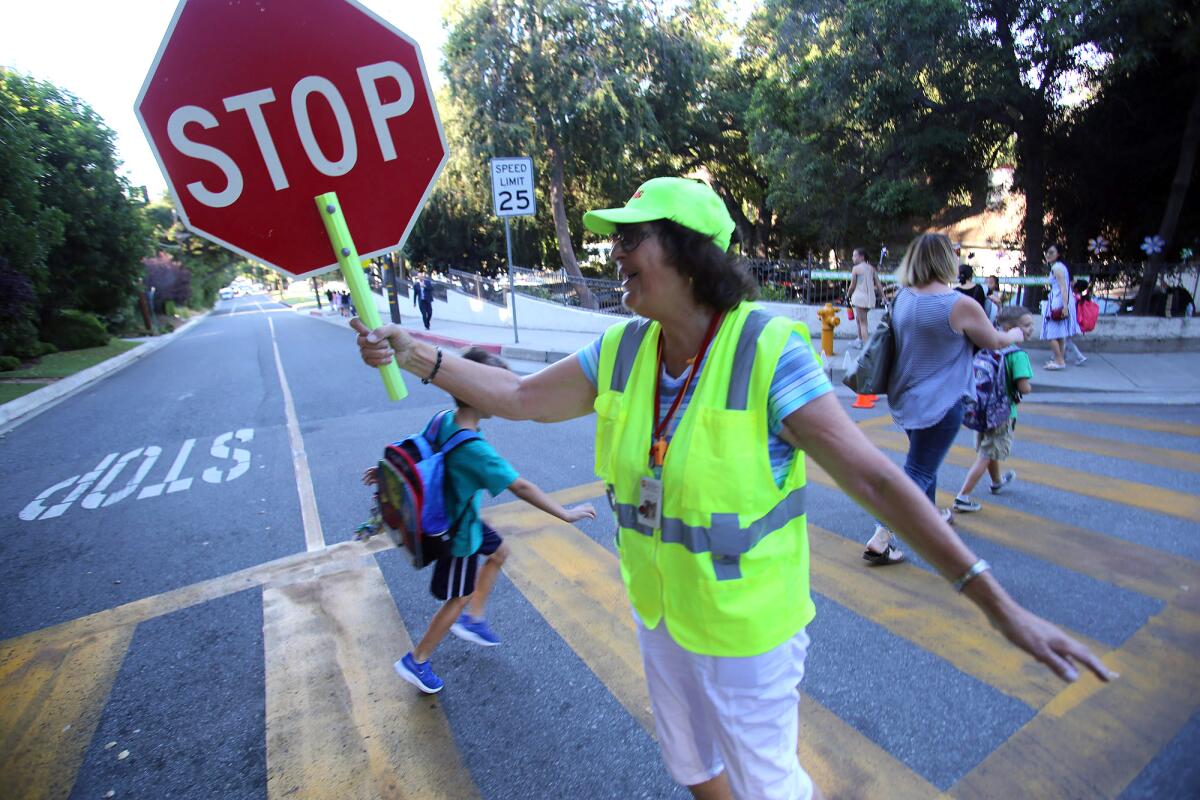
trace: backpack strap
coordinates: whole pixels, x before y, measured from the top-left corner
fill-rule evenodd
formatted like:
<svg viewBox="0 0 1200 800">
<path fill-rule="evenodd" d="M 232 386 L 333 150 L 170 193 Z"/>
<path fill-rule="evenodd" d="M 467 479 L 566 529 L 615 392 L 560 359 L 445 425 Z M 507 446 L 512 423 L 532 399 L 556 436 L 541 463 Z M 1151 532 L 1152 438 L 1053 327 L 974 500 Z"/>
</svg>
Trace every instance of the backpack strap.
<svg viewBox="0 0 1200 800">
<path fill-rule="evenodd" d="M 480 439 L 479 434 L 475 431 L 464 429 L 460 429 L 445 442 L 440 449 L 443 454 L 447 454 L 460 445 L 473 440 Z"/>
<path fill-rule="evenodd" d="M 460 445 L 480 438 L 478 432 L 466 429 L 460 429 L 445 442 L 439 450 L 446 459 L 450 452 Z M 469 497 L 464 504 L 462 510 L 451 524 L 449 529 L 451 536 L 456 535 L 462 521 L 473 505 L 473 499 Z"/>
</svg>

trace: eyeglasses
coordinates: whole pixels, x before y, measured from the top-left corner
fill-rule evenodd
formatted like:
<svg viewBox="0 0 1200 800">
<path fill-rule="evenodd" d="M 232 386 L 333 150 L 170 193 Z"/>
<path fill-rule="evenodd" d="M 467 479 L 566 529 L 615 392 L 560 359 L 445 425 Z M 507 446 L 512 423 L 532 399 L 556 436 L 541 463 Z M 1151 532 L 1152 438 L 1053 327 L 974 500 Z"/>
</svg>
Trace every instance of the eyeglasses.
<svg viewBox="0 0 1200 800">
<path fill-rule="evenodd" d="M 619 246 L 624 253 L 628 254 L 637 249 L 643 241 L 651 235 L 652 230 L 648 225 L 639 227 L 629 227 L 617 230 L 610 238 L 610 242 L 614 250 Z"/>
</svg>

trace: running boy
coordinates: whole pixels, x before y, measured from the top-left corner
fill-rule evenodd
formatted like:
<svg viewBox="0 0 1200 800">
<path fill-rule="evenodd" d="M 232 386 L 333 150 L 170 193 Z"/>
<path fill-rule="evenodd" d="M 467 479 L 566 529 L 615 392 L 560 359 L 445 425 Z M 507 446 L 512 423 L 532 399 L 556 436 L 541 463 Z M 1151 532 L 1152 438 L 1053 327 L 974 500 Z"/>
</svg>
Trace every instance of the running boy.
<svg viewBox="0 0 1200 800">
<path fill-rule="evenodd" d="M 394 664 L 396 672 L 423 692 L 432 694 L 441 690 L 444 684 L 428 661 L 448 631 L 465 640 L 485 647 L 501 644 L 485 619 L 486 602 L 509 551 L 496 531 L 481 521 L 478 495 L 485 489 L 494 497 L 507 489 L 526 502 L 568 523 L 597 517 L 592 505 L 586 503 L 567 510 L 531 482 L 522 478 L 482 436 L 462 444 L 446 455 L 447 517 L 461 520 L 452 545 L 452 555 L 435 561 L 430 589 L 435 598 L 444 601 L 417 646 Z M 456 412 L 444 418 L 436 439 L 439 446 L 461 429 L 479 430 L 479 422 L 489 416 L 455 398 Z M 481 348 L 471 347 L 462 357 L 482 364 L 508 369 L 506 362 Z M 376 482 L 376 467 L 364 472 L 363 482 L 369 485 Z M 483 567 L 476 569 L 479 556 L 485 556 Z"/>
<path fill-rule="evenodd" d="M 1000 463 L 1009 457 L 1014 437 L 1019 401 L 1032 391 L 1030 381 L 1032 370 L 1028 354 L 1018 348 L 1005 355 L 1005 375 L 1011 410 L 1008 422 L 990 430 L 976 434 L 977 459 L 968 472 L 961 488 L 952 505 L 956 512 L 977 512 L 983 507 L 969 496 L 986 470 L 990 474 L 992 494 L 998 494 L 1016 478 L 1015 470 L 1000 473 Z M 1034 316 L 1022 306 L 1008 305 L 998 310 L 995 325 L 1005 332 L 1019 326 L 1028 342 L 1034 335 Z"/>
</svg>

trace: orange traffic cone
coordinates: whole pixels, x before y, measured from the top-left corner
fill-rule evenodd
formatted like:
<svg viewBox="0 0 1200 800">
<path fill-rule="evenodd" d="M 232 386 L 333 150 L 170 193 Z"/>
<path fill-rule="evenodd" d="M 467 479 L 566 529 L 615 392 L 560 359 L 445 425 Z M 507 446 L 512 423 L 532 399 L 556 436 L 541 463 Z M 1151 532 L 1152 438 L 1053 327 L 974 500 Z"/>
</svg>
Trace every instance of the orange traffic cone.
<svg viewBox="0 0 1200 800">
<path fill-rule="evenodd" d="M 877 398 L 877 396 L 873 394 L 859 394 L 851 407 L 853 408 L 866 409 L 874 408 Z"/>
</svg>

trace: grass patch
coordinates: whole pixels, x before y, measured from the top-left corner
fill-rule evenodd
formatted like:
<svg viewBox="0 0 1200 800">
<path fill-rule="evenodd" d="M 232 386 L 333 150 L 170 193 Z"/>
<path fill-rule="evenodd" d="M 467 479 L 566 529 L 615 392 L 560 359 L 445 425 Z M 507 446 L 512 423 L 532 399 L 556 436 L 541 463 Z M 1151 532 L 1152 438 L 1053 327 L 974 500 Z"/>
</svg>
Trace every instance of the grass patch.
<svg viewBox="0 0 1200 800">
<path fill-rule="evenodd" d="M 0 404 L 3 404 L 42 388 L 47 384 L 31 383 L 0 383 Z"/>
<path fill-rule="evenodd" d="M 141 343 L 112 338 L 107 346 L 55 353 L 42 357 L 38 363 L 25 369 L 0 373 L 0 382 L 7 378 L 52 378 L 57 379 L 69 376 L 137 347 Z M 11 386 L 28 387 L 30 384 L 7 384 Z M 35 389 L 41 387 L 33 385 Z"/>
</svg>

